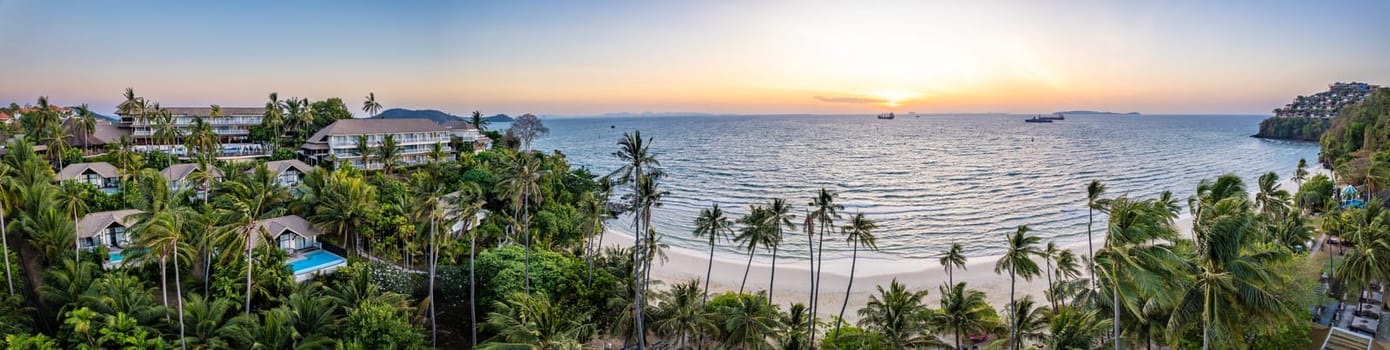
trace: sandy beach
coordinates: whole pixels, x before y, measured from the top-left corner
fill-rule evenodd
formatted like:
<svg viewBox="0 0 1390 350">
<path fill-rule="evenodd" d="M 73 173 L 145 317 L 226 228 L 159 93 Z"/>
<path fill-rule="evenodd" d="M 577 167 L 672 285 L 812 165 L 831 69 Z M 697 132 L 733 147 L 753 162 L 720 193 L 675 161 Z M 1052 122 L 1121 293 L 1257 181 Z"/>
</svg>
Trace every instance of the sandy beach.
<svg viewBox="0 0 1390 350">
<path fill-rule="evenodd" d="M 947 282 L 947 273 L 935 259 L 888 260 L 863 258 L 863 253 L 855 269 L 854 283 L 848 292 L 851 261 L 847 259 L 829 260 L 824 261 L 818 312 L 822 319 L 838 314 L 845 297 L 849 295 L 849 304 L 844 317 L 852 322 L 859 319 L 855 312 L 866 304 L 870 295 L 875 293 L 878 285 L 888 285 L 894 278 L 915 290 L 930 290 L 926 303 L 935 308 L 939 302 L 938 287 Z M 985 292 L 990 303 L 997 308 L 1008 304 L 1010 283 L 1007 273 L 997 274 L 992 272 L 997 256 L 970 256 L 965 270 L 954 271 L 954 281 L 967 283 L 970 288 Z M 803 259 L 778 259 L 773 301 L 785 307 L 791 303 L 809 303 L 811 277 L 809 263 Z M 709 251 L 677 247 L 667 248 L 668 261 L 657 263 L 652 273 L 654 279 L 670 283 L 695 279 L 704 280 L 709 260 Z M 748 261 L 747 255 L 735 255 L 715 252 L 710 285 L 711 292 L 739 291 Z M 745 291 L 768 290 L 772 270 L 769 257 L 758 256 L 754 259 L 748 274 Z M 1042 301 L 1047 282 L 1045 276 L 1028 281 L 1018 279 L 1016 287 L 1017 296 L 1032 295 L 1037 301 Z M 631 236 L 610 229 L 604 235 L 605 246 L 631 246 L 633 241 Z M 1175 223 L 1181 235 L 1191 237 L 1191 215 L 1184 213 Z M 1102 245 L 1104 221 L 1098 216 L 1096 223 L 1096 247 Z M 1087 255 L 1086 243 L 1064 247 L 1080 255 Z M 1285 179 L 1280 186 L 1291 193 L 1297 192 L 1297 185 L 1290 179 Z M 1311 174 L 1328 174 L 1325 169 L 1317 169 Z M 1247 181 L 1248 190 L 1255 190 L 1253 181 Z M 844 244 L 838 240 L 832 243 L 828 238 L 826 244 Z"/>
</svg>

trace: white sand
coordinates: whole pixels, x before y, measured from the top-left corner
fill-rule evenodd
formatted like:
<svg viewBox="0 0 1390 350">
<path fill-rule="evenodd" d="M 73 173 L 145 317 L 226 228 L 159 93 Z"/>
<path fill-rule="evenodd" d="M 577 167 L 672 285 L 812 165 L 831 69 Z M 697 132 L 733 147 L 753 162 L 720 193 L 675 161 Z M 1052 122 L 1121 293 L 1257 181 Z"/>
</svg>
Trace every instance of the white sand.
<svg viewBox="0 0 1390 350">
<path fill-rule="evenodd" d="M 947 274 L 935 259 L 914 259 L 888 260 L 865 258 L 866 253 L 861 250 L 855 273 L 845 318 L 852 322 L 858 319 L 856 311 L 864 306 L 879 285 L 887 285 L 895 278 L 914 290 L 929 290 L 928 305 L 936 308 L 939 298 L 939 286 L 947 282 Z M 1007 273 L 995 274 L 992 270 L 997 257 L 973 257 L 968 258 L 967 269 L 954 271 L 955 282 L 966 282 L 970 288 L 985 292 L 990 303 L 999 309 L 1008 303 L 1010 283 Z M 709 260 L 709 251 L 670 246 L 667 250 L 668 261 L 657 264 L 652 272 L 653 279 L 663 281 L 668 284 L 695 279 L 704 280 Z M 778 260 L 773 302 L 785 306 L 794 303 L 808 303 L 810 294 L 810 266 L 806 260 L 782 258 Z M 845 299 L 851 266 L 849 258 L 824 261 L 818 314 L 823 320 L 838 314 Z M 739 290 L 748 260 L 747 256 L 715 252 L 710 285 L 711 293 Z M 770 258 L 759 256 L 754 259 L 748 274 L 745 292 L 765 290 L 769 288 Z M 1030 281 L 1019 279 L 1016 286 L 1017 296 L 1032 295 L 1039 303 L 1046 302 L 1043 296 L 1047 281 L 1044 276 Z M 632 246 L 632 237 L 610 229 L 605 234 L 604 243 L 611 246 Z M 1185 213 L 1175 223 L 1183 237 L 1191 237 L 1192 217 Z M 1104 220 L 1098 217 L 1096 223 L 1096 247 L 1103 243 Z M 1280 187 L 1292 193 L 1298 190 L 1293 180 L 1285 180 Z M 1079 246 L 1067 246 L 1079 255 L 1087 255 L 1087 246 L 1082 242 Z M 832 243 L 828 239 L 827 244 L 845 244 L 839 239 Z M 1249 189 L 1255 190 L 1253 183 L 1247 182 Z M 1317 168 L 1315 174 L 1328 172 Z M 789 237 L 802 238 L 801 234 Z"/>
</svg>

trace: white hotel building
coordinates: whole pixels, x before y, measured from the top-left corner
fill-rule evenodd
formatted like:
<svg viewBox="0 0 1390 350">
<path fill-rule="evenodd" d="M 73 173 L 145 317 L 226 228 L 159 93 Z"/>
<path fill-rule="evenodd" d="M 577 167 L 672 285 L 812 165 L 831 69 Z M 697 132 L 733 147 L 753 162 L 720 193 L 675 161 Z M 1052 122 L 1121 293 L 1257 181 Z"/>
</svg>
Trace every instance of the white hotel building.
<svg viewBox="0 0 1390 350">
<path fill-rule="evenodd" d="M 383 164 L 376 159 L 376 153 L 387 135 L 393 135 L 395 142 L 400 146 L 400 164 L 408 166 L 429 163 L 427 154 L 435 144 L 440 144 L 449 155 L 448 159 L 452 159 L 453 150 L 448 146 L 453 134 L 448 129 L 428 119 L 342 119 L 330 124 L 311 136 L 301 148 L 300 153 L 312 164 L 321 165 L 345 162 L 352 164 L 354 168 L 374 170 L 383 168 Z M 356 151 L 359 136 L 367 136 L 367 143 L 371 148 L 370 161 L 364 164 L 363 159 Z"/>
<path fill-rule="evenodd" d="M 173 119 L 173 124 L 181 129 L 183 135 L 188 135 L 194 125 L 194 118 L 201 118 L 212 127 L 213 131 L 220 136 L 222 149 L 218 157 L 245 157 L 264 156 L 266 151 L 261 144 L 253 142 L 250 137 L 250 128 L 261 124 L 265 109 L 260 107 L 221 107 L 222 115 L 214 118 L 209 118 L 211 107 L 172 107 L 162 109 L 170 113 Z M 150 118 L 141 118 L 137 116 L 117 113 L 120 117 L 118 127 L 129 134 L 137 151 L 143 151 L 149 149 L 159 149 L 163 151 L 182 155 L 188 152 L 180 139 L 176 145 L 157 145 L 154 139 L 154 121 Z"/>
</svg>

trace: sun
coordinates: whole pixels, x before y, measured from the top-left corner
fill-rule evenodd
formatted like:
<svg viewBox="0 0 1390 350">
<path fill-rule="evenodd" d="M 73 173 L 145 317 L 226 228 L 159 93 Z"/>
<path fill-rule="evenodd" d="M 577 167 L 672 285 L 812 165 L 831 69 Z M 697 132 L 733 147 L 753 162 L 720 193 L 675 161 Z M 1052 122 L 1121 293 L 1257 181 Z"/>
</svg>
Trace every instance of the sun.
<svg viewBox="0 0 1390 350">
<path fill-rule="evenodd" d="M 874 94 L 883 100 L 883 105 L 889 107 L 898 107 L 907 101 L 921 96 L 921 94 L 913 91 L 901 90 L 881 90 L 874 93 Z"/>
</svg>

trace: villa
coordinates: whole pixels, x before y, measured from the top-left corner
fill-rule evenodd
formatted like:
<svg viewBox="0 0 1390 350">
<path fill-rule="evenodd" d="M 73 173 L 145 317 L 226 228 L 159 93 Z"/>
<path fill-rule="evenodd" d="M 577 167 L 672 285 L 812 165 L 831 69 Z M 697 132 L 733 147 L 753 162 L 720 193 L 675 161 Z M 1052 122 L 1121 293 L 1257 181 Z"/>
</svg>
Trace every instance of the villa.
<svg viewBox="0 0 1390 350">
<path fill-rule="evenodd" d="M 130 245 L 130 238 L 126 232 L 130 225 L 134 224 L 132 215 L 141 212 L 138 210 L 129 209 L 91 213 L 86 215 L 77 223 L 78 247 L 85 250 L 94 250 L 99 247 L 106 247 L 109 255 L 107 264 L 111 266 L 118 266 L 124 262 L 122 251 Z"/>
<path fill-rule="evenodd" d="M 346 163 L 360 169 L 375 170 L 384 168 L 383 163 L 375 159 L 375 154 L 370 154 L 366 162 L 356 149 L 359 137 L 365 136 L 368 145 L 374 152 L 379 149 L 386 136 L 391 135 L 400 149 L 399 163 L 406 166 L 424 164 L 431 161 L 427 155 L 434 144 L 445 145 L 444 150 L 452 155 L 452 150 L 447 146 L 453 134 L 449 129 L 428 119 L 416 118 L 404 118 L 400 119 L 346 119 L 338 120 L 313 134 L 300 149 L 300 154 L 312 163 L 318 165 L 335 165 L 341 163 Z"/>
<path fill-rule="evenodd" d="M 453 133 L 453 136 L 459 138 L 465 142 L 473 144 L 473 150 L 484 150 L 491 148 L 492 140 L 487 136 L 482 134 L 477 127 L 470 122 L 464 121 L 447 121 L 440 124 Z"/>
<path fill-rule="evenodd" d="M 275 176 L 280 185 L 292 189 L 301 183 L 306 174 L 313 168 L 302 161 L 290 159 L 292 160 L 269 161 L 264 164 L 269 170 L 272 176 Z M 248 170 L 249 173 L 255 170 Z"/>
<path fill-rule="evenodd" d="M 162 109 L 171 115 L 174 126 L 178 127 L 183 135 L 188 135 L 194 125 L 194 118 L 202 118 L 220 138 L 222 148 L 218 154 L 219 158 L 259 157 L 267 154 L 261 144 L 253 142 L 250 137 L 250 129 L 261 124 L 265 109 L 260 107 L 220 107 L 221 116 L 210 117 L 211 107 L 171 107 Z M 156 123 L 150 118 L 139 115 L 117 113 L 120 120 L 117 126 L 124 132 L 130 135 L 137 151 L 145 151 L 156 149 L 179 155 L 186 154 L 187 150 L 181 140 L 165 146 L 154 139 Z"/>
<path fill-rule="evenodd" d="M 66 166 L 57 173 L 57 180 L 61 182 L 70 181 L 82 182 L 91 184 L 104 193 L 111 194 L 119 191 L 120 171 L 114 166 L 105 162 L 93 162 L 91 163 L 75 163 Z"/>
<path fill-rule="evenodd" d="M 346 260 L 338 255 L 323 249 L 322 245 L 316 238 L 323 233 L 314 227 L 305 219 L 296 215 L 290 215 L 255 222 L 257 227 L 265 232 L 275 243 L 277 247 L 285 251 L 289 256 L 286 262 L 292 270 L 296 281 L 301 282 L 307 281 L 317 274 L 329 274 L 346 264 Z"/>
<path fill-rule="evenodd" d="M 206 195 L 208 189 L 202 188 L 201 184 L 190 183 L 189 176 L 198 171 L 199 171 L 198 164 L 188 163 L 182 164 L 174 164 L 160 171 L 160 175 L 169 181 L 172 191 L 180 191 L 189 188 L 190 185 L 198 187 L 197 196 L 201 198 Z M 215 167 L 209 167 L 209 171 L 213 177 L 212 182 L 220 181 L 224 176 L 221 170 Z"/>
</svg>

